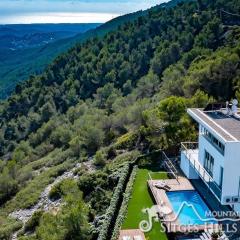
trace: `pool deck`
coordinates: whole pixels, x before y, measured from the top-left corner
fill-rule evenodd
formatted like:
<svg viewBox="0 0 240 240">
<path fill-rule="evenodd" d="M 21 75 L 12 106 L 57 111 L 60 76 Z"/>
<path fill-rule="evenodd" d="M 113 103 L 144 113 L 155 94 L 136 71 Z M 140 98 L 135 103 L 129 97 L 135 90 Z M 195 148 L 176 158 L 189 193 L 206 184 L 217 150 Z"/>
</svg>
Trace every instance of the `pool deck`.
<svg viewBox="0 0 240 240">
<path fill-rule="evenodd" d="M 120 230 L 120 234 L 118 240 L 128 240 L 126 239 L 133 240 L 144 240 L 146 239 L 144 233 L 139 229 L 130 229 L 128 230 Z"/>
<path fill-rule="evenodd" d="M 156 203 L 158 206 L 159 212 L 161 212 L 161 208 L 165 207 L 166 208 L 171 209 L 171 213 L 166 215 L 162 214 L 162 218 L 161 220 L 165 225 L 169 233 L 170 232 L 183 232 L 202 231 L 209 228 L 210 229 L 219 229 L 220 226 L 217 224 L 199 225 L 191 226 L 192 225 L 185 226 L 181 225 L 176 215 L 173 210 L 170 202 L 168 197 L 167 196 L 166 192 L 178 191 L 195 190 L 195 189 L 191 183 L 187 178 L 183 177 L 179 177 L 178 180 L 174 179 L 154 180 L 150 180 L 148 181 L 148 185 L 151 191 Z M 157 185 L 166 185 L 170 187 L 170 189 L 168 190 L 161 189 L 155 186 Z"/>
</svg>

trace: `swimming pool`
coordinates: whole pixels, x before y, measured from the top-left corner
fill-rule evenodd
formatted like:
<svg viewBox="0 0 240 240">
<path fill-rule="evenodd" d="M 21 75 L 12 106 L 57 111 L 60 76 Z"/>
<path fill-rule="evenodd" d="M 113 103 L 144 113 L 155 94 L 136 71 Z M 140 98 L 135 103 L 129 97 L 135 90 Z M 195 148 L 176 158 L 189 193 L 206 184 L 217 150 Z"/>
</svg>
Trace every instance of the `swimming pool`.
<svg viewBox="0 0 240 240">
<path fill-rule="evenodd" d="M 202 198 L 197 191 L 174 191 L 172 192 L 166 192 L 167 195 L 174 211 L 177 216 L 178 214 L 178 221 L 183 225 L 190 225 L 188 224 L 195 225 L 213 224 L 217 224 L 217 221 L 213 219 L 209 220 L 209 216 L 205 213 L 210 213 L 210 210 Z M 191 205 L 195 207 L 191 207 L 191 206 Z M 193 210 L 195 209 L 196 211 Z"/>
</svg>

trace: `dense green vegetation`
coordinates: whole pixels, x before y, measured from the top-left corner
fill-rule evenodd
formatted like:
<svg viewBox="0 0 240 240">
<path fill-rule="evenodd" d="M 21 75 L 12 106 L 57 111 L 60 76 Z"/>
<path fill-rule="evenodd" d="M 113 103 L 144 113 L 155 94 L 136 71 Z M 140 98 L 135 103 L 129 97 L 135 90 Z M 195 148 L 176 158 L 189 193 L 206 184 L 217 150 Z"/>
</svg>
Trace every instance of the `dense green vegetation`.
<svg viewBox="0 0 240 240">
<path fill-rule="evenodd" d="M 133 21 L 140 16 L 143 16 L 147 14 L 147 11 L 137 11 L 139 12 L 132 13 L 118 17 L 95 29 L 90 30 L 84 33 L 79 34 L 73 37 L 70 37 L 56 41 L 56 42 L 47 44 L 46 46 L 36 47 L 28 49 L 22 49 L 14 51 L 8 50 L 0 49 L 0 99 L 4 99 L 8 96 L 13 92 L 15 87 L 19 82 L 24 81 L 28 79 L 30 75 L 35 74 L 40 74 L 59 54 L 63 53 L 74 46 L 75 44 L 86 41 L 88 39 L 94 37 L 102 37 L 107 33 L 117 29 L 120 25 L 124 23 Z M 182 0 L 175 0 L 170 3 L 163 4 L 159 5 L 159 8 L 164 7 L 170 7 L 175 5 Z"/>
<path fill-rule="evenodd" d="M 19 82 L 24 81 L 28 79 L 30 75 L 38 74 L 42 73 L 45 68 L 60 54 L 63 53 L 74 46 L 78 43 L 83 42 L 90 38 L 97 37 L 103 37 L 107 33 L 115 30 L 122 24 L 127 22 L 131 22 L 141 16 L 145 16 L 149 11 L 137 11 L 139 12 L 132 13 L 118 17 L 106 23 L 95 29 L 90 30 L 85 33 L 76 35 L 76 36 L 63 39 L 57 41 L 53 43 L 48 44 L 44 46 L 21 50 L 13 51 L 6 51 L 0 48 L 0 99 L 4 99 L 12 93 L 15 87 Z M 170 7 L 174 6 L 178 3 L 182 1 L 190 1 L 188 0 L 173 0 L 168 3 L 161 4 L 156 8 Z"/>
<path fill-rule="evenodd" d="M 100 38 L 92 38 L 70 50 L 65 54 L 58 57 L 41 76 L 33 76 L 27 81 L 17 86 L 14 94 L 0 105 L 0 121 L 1 125 L 0 138 L 0 190 L 0 238 L 5 239 L 15 230 L 19 228 L 19 224 L 7 215 L 16 210 L 33 206 L 38 201 L 41 191 L 58 176 L 78 163 L 85 163 L 76 172 L 80 178 L 74 182 L 74 192 L 65 191 L 65 181 L 51 190 L 50 197 L 62 199 L 66 204 L 56 213 L 44 213 L 34 226 L 35 230 L 31 236 L 23 236 L 24 239 L 53 239 L 96 239 L 103 222 L 112 194 L 118 183 L 122 164 L 132 161 L 137 155 L 158 149 L 167 149 L 178 153 L 180 142 L 195 140 L 196 132 L 193 124 L 186 114 L 186 107 L 203 107 L 209 102 L 216 100 L 224 101 L 236 95 L 240 97 L 239 88 L 240 30 L 238 26 L 227 25 L 219 16 L 219 7 L 234 13 L 240 13 L 239 1 L 204 0 L 196 2 L 186 2 L 172 8 L 163 9 L 158 7 L 152 9 L 134 21 L 120 25 L 118 29 Z M 82 218 L 80 222 L 69 223 L 71 216 L 75 219 Z M 73 229 L 68 225 L 76 223 L 77 228 Z M 60 227 L 59 234 L 54 235 L 50 230 L 57 232 Z M 50 231 L 44 231 L 45 226 Z M 89 163 L 91 167 L 85 167 Z"/>
<path fill-rule="evenodd" d="M 73 37 L 70 37 L 58 40 L 56 42 L 50 43 L 44 46 L 38 47 L 33 47 L 29 49 L 19 49 L 14 51 L 2 49 L 0 49 L 0 99 L 4 99 L 12 93 L 17 83 L 24 81 L 28 79 L 30 75 L 35 74 L 40 74 L 59 54 L 63 53 L 74 46 L 77 43 L 83 42 L 92 37 L 101 37 L 108 32 L 116 30 L 119 25 L 123 23 L 128 21 L 132 21 L 138 17 L 145 14 L 143 11 L 139 11 L 139 12 L 131 14 L 126 15 L 112 20 L 102 26 L 77 35 Z"/>
</svg>

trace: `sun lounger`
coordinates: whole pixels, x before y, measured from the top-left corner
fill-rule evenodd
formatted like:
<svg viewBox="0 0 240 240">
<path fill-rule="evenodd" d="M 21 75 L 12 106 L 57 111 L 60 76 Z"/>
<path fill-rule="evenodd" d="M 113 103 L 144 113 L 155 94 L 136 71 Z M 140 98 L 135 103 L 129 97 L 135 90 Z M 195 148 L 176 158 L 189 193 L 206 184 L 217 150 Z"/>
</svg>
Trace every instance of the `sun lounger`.
<svg viewBox="0 0 240 240">
<path fill-rule="evenodd" d="M 171 189 L 171 187 L 167 185 L 165 185 L 164 188 L 168 191 L 172 190 Z"/>
<path fill-rule="evenodd" d="M 166 191 L 172 190 L 170 189 L 172 188 L 167 185 L 162 183 L 158 183 L 154 185 L 156 188 L 165 190 Z"/>
</svg>

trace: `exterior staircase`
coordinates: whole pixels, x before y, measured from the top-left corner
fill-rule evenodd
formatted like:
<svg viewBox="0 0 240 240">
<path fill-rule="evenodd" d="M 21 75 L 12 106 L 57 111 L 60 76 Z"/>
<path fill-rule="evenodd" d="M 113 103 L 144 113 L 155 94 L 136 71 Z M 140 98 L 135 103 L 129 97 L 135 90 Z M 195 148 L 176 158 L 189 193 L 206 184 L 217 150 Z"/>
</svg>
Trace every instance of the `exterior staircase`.
<svg viewBox="0 0 240 240">
<path fill-rule="evenodd" d="M 176 158 L 172 159 L 168 158 L 168 157 L 165 152 L 162 152 L 162 157 L 163 161 L 162 163 L 162 167 L 178 181 L 178 178 L 182 175 L 180 169 L 179 171 L 178 166 L 177 160 Z"/>
</svg>

